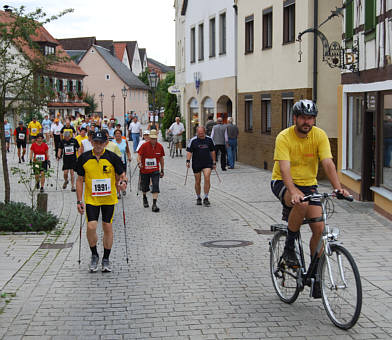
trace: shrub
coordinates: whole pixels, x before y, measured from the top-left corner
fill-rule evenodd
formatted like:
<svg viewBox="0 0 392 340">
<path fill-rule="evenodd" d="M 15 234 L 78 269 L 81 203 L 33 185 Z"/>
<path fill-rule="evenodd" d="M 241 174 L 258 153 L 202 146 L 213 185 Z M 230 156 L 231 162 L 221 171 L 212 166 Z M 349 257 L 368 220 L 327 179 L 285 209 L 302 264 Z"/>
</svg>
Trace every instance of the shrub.
<svg viewBox="0 0 392 340">
<path fill-rule="evenodd" d="M 55 228 L 59 220 L 56 216 L 51 213 L 42 212 L 35 210 L 23 203 L 17 202 L 11 202 L 7 203 L 0 203 L 0 231 L 7 232 L 27 232 L 50 231 Z"/>
</svg>

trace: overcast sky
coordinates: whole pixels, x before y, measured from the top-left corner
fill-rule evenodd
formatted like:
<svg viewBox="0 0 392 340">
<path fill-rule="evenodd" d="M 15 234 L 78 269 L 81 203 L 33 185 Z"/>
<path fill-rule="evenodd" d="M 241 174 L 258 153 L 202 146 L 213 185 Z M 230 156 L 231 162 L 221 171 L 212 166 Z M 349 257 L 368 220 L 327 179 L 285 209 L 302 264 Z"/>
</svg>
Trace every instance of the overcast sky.
<svg viewBox="0 0 392 340">
<path fill-rule="evenodd" d="M 65 0 L 61 1 L 51 0 L 34 0 L 16 1 L 12 0 L 2 2 L 16 8 L 23 5 L 30 10 L 41 8 L 49 15 L 54 15 L 67 8 L 73 8 L 75 11 L 47 25 L 46 29 L 56 38 L 65 38 L 94 36 L 100 40 L 120 40 L 138 41 L 138 46 L 147 49 L 147 56 L 169 65 L 175 65 L 175 43 L 174 0 Z"/>
</svg>

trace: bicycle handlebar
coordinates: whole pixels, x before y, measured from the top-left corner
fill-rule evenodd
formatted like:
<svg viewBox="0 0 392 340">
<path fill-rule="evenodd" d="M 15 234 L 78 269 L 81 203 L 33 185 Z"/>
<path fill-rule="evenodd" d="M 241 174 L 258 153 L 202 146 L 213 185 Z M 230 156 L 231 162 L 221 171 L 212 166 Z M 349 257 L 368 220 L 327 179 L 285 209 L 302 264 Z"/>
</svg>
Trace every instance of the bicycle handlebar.
<svg viewBox="0 0 392 340">
<path fill-rule="evenodd" d="M 304 198 L 300 201 L 305 202 L 307 202 L 312 200 L 313 199 L 325 198 L 330 197 L 335 197 L 338 199 L 343 199 L 353 203 L 354 199 L 352 195 L 346 196 L 344 196 L 340 193 L 335 191 L 332 193 L 314 193 L 310 195 L 304 196 Z"/>
</svg>

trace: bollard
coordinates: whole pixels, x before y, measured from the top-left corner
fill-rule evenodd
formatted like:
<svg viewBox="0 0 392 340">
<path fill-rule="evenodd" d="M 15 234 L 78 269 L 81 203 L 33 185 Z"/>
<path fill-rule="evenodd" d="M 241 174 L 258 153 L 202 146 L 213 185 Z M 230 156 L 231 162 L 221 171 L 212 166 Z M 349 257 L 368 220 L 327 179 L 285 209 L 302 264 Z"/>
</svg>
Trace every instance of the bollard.
<svg viewBox="0 0 392 340">
<path fill-rule="evenodd" d="M 37 196 L 37 210 L 41 212 L 47 212 L 47 206 L 48 194 L 46 193 L 38 193 Z"/>
</svg>

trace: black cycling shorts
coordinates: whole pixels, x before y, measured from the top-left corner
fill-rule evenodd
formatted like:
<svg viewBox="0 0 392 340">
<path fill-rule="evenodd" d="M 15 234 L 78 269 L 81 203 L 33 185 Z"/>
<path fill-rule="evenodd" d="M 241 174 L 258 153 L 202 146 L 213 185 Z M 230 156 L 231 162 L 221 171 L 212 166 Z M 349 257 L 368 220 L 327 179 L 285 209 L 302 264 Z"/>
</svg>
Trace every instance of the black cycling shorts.
<svg viewBox="0 0 392 340">
<path fill-rule="evenodd" d="M 113 218 L 114 214 L 114 205 L 106 205 L 96 206 L 88 204 L 86 204 L 86 209 L 87 221 L 89 222 L 94 221 L 98 221 L 100 213 L 101 210 L 102 212 L 102 221 L 105 223 L 112 223 Z"/>
<path fill-rule="evenodd" d="M 271 183 L 271 189 L 274 194 L 280 201 L 284 207 L 291 209 L 291 207 L 287 207 L 285 203 L 284 202 L 284 196 L 287 189 L 284 185 L 284 184 L 283 180 L 272 180 Z M 307 186 L 301 186 L 295 185 L 299 190 L 303 192 L 305 196 L 310 195 L 314 193 L 318 193 L 317 189 L 318 187 L 317 185 Z M 310 202 L 309 200 L 309 205 L 320 206 L 321 206 L 321 201 L 319 200 L 311 200 Z"/>
<path fill-rule="evenodd" d="M 146 174 L 140 174 L 141 176 L 141 188 L 142 192 L 146 192 L 150 191 L 150 187 L 149 189 L 150 183 L 150 178 L 152 183 L 152 188 L 151 192 L 154 193 L 158 193 L 160 192 L 159 187 L 159 183 L 160 175 L 159 171 L 157 171 L 152 173 Z"/>
<path fill-rule="evenodd" d="M 17 147 L 18 149 L 22 148 L 25 149 L 26 147 L 26 141 L 22 140 L 17 140 L 16 145 L 17 143 Z"/>
</svg>

